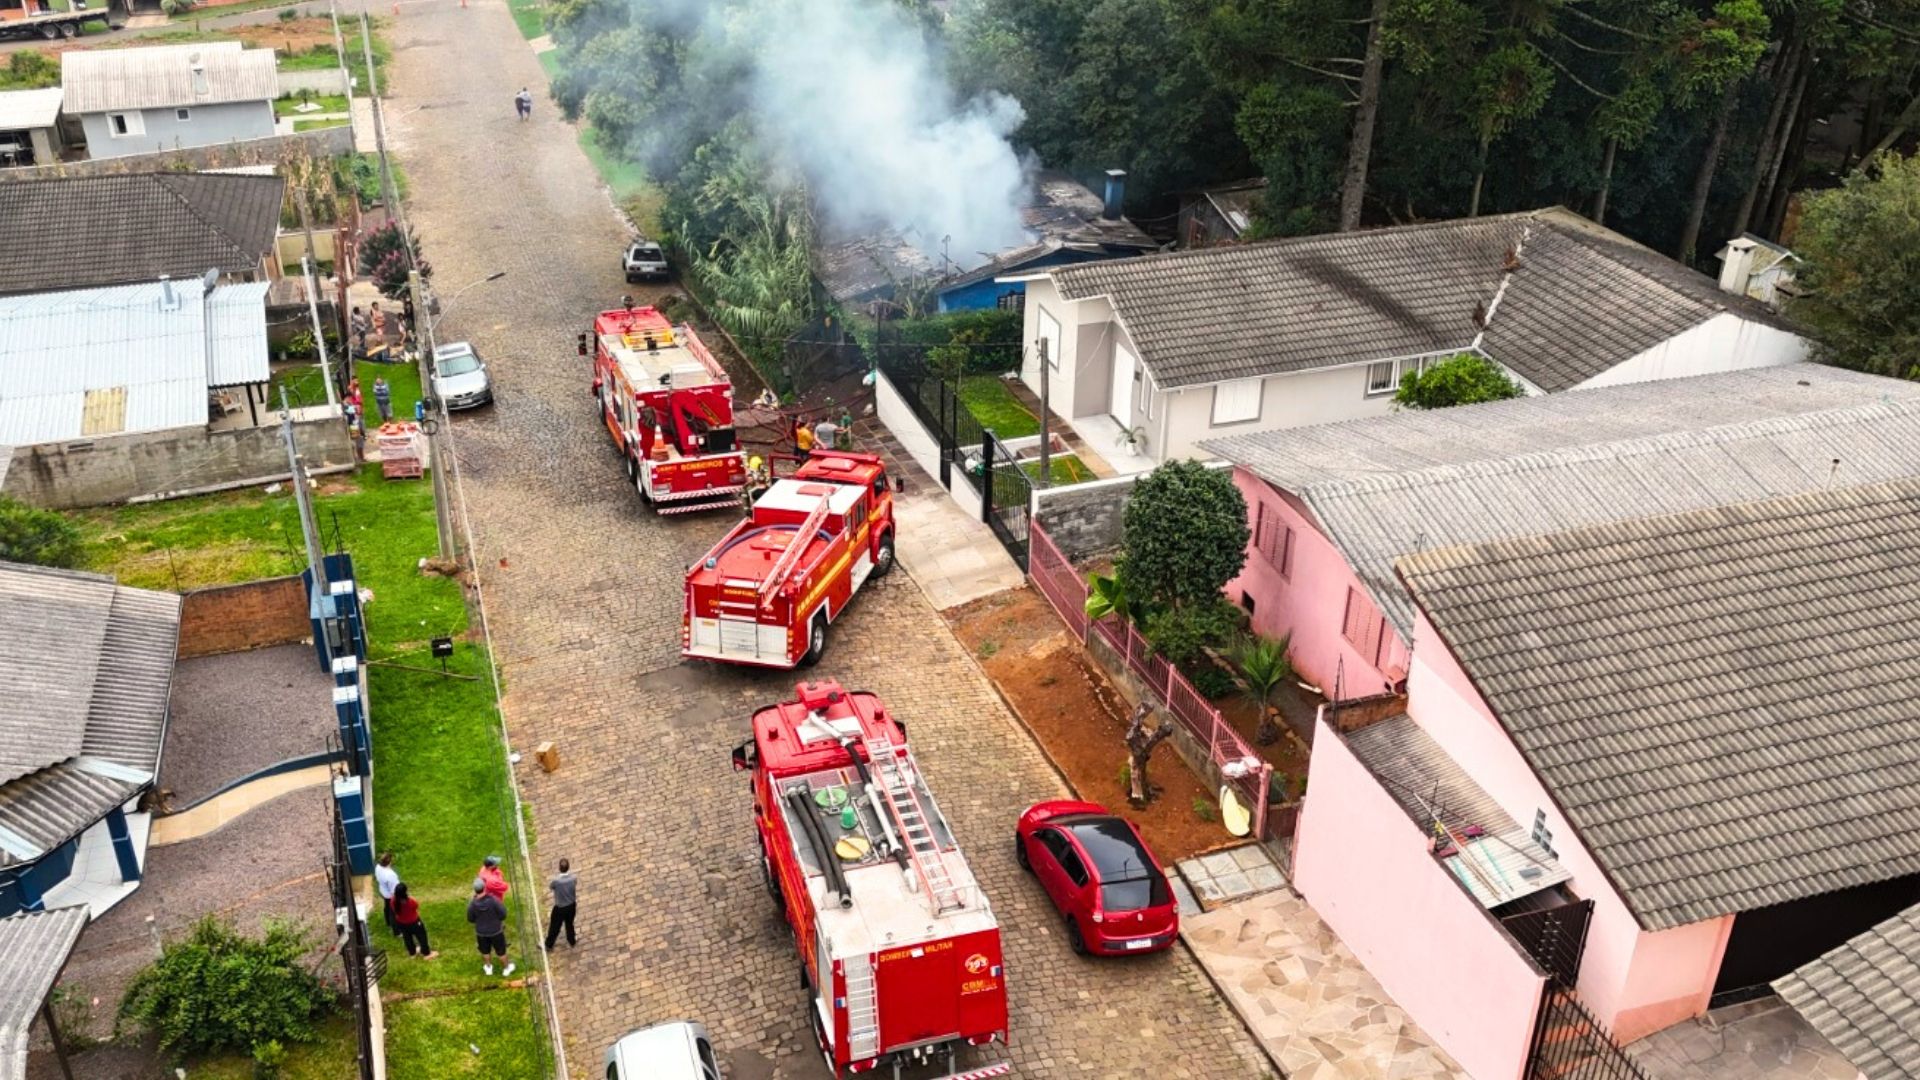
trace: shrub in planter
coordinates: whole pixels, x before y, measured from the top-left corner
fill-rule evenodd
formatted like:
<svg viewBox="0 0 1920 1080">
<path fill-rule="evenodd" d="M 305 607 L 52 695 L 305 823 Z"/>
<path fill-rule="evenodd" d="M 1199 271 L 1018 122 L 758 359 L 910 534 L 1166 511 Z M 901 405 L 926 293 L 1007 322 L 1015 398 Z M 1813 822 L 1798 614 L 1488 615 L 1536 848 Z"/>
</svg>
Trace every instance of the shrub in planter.
<svg viewBox="0 0 1920 1080">
<path fill-rule="evenodd" d="M 1141 626 L 1142 632 L 1160 654 L 1178 667 L 1197 666 L 1209 648 L 1219 648 L 1235 638 L 1245 624 L 1245 613 L 1238 607 L 1217 596 L 1209 600 L 1202 600 L 1153 612 L 1146 616 Z"/>
<path fill-rule="evenodd" d="M 1188 673 L 1190 680 L 1197 691 L 1209 700 L 1217 700 L 1234 692 L 1237 688 L 1233 677 L 1215 664 L 1208 663 Z"/>
<path fill-rule="evenodd" d="M 162 1049 L 177 1058 L 192 1054 L 228 1051 L 251 1053 L 271 1042 L 305 1042 L 316 1037 L 316 1022 L 335 1004 L 332 992 L 309 971 L 303 959 L 309 947 L 308 934 L 294 922 L 269 920 L 261 937 L 244 936 L 226 921 L 210 915 L 195 925 L 186 937 L 165 944 L 160 959 L 136 975 L 119 1009 L 122 1023 L 155 1034 Z"/>
</svg>

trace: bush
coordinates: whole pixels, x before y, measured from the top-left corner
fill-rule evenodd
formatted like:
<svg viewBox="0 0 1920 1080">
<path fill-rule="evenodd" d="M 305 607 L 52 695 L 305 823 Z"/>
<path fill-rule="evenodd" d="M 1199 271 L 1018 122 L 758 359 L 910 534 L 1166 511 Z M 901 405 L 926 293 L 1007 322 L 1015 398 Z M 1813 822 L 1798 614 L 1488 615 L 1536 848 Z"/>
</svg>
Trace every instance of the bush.
<svg viewBox="0 0 1920 1080">
<path fill-rule="evenodd" d="M 178 16 L 193 10 L 198 0 L 161 0 L 160 6 L 163 13 L 170 16 Z"/>
<path fill-rule="evenodd" d="M 7 497 L 0 495 L 0 560 L 50 567 L 72 569 L 80 566 L 84 557 L 81 535 L 78 529 L 61 515 L 29 506 Z"/>
<path fill-rule="evenodd" d="M 252 1055 L 254 1065 L 253 1074 L 256 1080 L 276 1080 L 281 1074 L 287 1058 L 287 1052 L 283 1044 L 277 1040 L 268 1040 L 253 1046 Z"/>
<path fill-rule="evenodd" d="M 160 959 L 136 975 L 120 1007 L 120 1019 L 157 1036 L 160 1047 L 177 1058 L 192 1054 L 228 1051 L 251 1052 L 272 1041 L 305 1042 L 316 1038 L 316 1022 L 333 1006 L 333 994 L 303 964 L 309 936 L 294 923 L 270 919 L 261 938 L 246 937 L 218 917 L 208 916 L 196 924 L 185 938 L 164 945 Z"/>
<path fill-rule="evenodd" d="M 1233 693 L 1237 688 L 1232 676 L 1215 664 L 1209 662 L 1198 666 L 1188 674 L 1194 687 L 1201 695 L 1210 700 L 1217 700 Z"/>
<path fill-rule="evenodd" d="M 1474 353 L 1461 353 L 1416 371 L 1408 371 L 1403 377 L 1394 399 L 1397 406 L 1417 409 L 1432 409 L 1515 398 L 1524 395 L 1524 389 L 1494 362 Z"/>
<path fill-rule="evenodd" d="M 871 355 L 883 334 L 886 349 L 906 348 L 929 353 L 929 362 L 953 366 L 957 371 L 942 374 L 975 374 L 996 375 L 1020 369 L 1022 358 L 1022 311 L 989 309 L 953 312 L 885 322 L 883 330 L 876 330 L 872 322 L 852 322 L 857 342 Z M 942 353 L 938 362 L 930 355 L 935 352 Z"/>
<path fill-rule="evenodd" d="M 302 13 L 296 8 L 283 8 L 278 11 L 276 16 L 279 21 L 285 22 L 289 22 L 301 16 Z"/>
<path fill-rule="evenodd" d="M 32 49 L 26 49 L 14 53 L 10 56 L 4 69 L 0 69 L 0 90 L 18 90 L 48 88 L 60 85 L 61 66 L 58 61 Z"/>
<path fill-rule="evenodd" d="M 1156 604 L 1219 603 L 1222 589 L 1243 568 L 1249 534 L 1246 503 L 1227 470 L 1208 468 L 1197 461 L 1184 460 L 1166 463 L 1137 481 L 1123 511 L 1123 550 L 1116 575 L 1126 584 L 1130 600 L 1147 599 Z"/>
<path fill-rule="evenodd" d="M 358 253 L 358 267 L 361 275 L 371 280 L 387 299 L 400 300 L 409 292 L 407 244 L 397 223 L 388 223 L 368 234 L 361 244 Z M 422 256 L 418 240 L 414 237 L 412 246 L 422 280 L 431 278 L 432 269 Z"/>
<path fill-rule="evenodd" d="M 1206 650 L 1221 648 L 1236 638 L 1244 627 L 1245 615 L 1241 609 L 1217 596 L 1210 601 L 1201 601 L 1155 611 L 1147 616 L 1141 628 L 1144 635 L 1160 655 L 1183 669 L 1206 661 L 1208 668 L 1225 678 L 1228 690 L 1232 690 L 1232 680 L 1206 659 Z M 1207 692 L 1196 680 L 1196 689 Z"/>
</svg>

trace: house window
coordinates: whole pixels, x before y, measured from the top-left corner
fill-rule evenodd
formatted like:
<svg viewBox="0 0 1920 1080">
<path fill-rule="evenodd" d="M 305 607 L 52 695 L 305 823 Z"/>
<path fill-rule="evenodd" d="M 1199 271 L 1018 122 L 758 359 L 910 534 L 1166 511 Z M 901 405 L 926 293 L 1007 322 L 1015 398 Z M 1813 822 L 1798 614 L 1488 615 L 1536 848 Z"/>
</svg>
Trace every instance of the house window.
<svg viewBox="0 0 1920 1080">
<path fill-rule="evenodd" d="M 1366 396 L 1376 396 L 1391 393 L 1396 389 L 1395 374 L 1395 363 L 1390 360 L 1369 364 L 1367 371 L 1367 381 Z"/>
<path fill-rule="evenodd" d="M 1254 532 L 1254 543 L 1256 551 L 1284 578 L 1290 578 L 1293 531 L 1284 521 L 1279 514 L 1263 501 L 1256 505 L 1256 516 Z"/>
<path fill-rule="evenodd" d="M 1552 833 L 1547 825 L 1544 810 L 1537 809 L 1530 836 L 1531 840 L 1551 856 L 1557 859 L 1559 853 L 1554 849 Z"/>
<path fill-rule="evenodd" d="M 1349 586 L 1343 620 L 1343 636 L 1369 664 L 1379 667 L 1384 638 L 1384 617 L 1365 594 Z"/>
<path fill-rule="evenodd" d="M 178 108 L 176 111 L 176 120 L 183 122 L 191 120 L 190 109 L 186 108 Z"/>
<path fill-rule="evenodd" d="M 1042 307 L 1036 307 L 1036 343 L 1044 343 L 1046 356 L 1050 367 L 1057 371 L 1059 367 L 1060 336 L 1061 330 L 1059 322 Z"/>
<path fill-rule="evenodd" d="M 1257 420 L 1260 414 L 1262 381 L 1256 377 L 1218 384 L 1214 390 L 1211 425 L 1218 426 Z"/>
<path fill-rule="evenodd" d="M 1240 604 L 1250 617 L 1255 613 L 1256 605 L 1256 599 L 1250 591 L 1243 591 L 1240 600 Z"/>
<path fill-rule="evenodd" d="M 105 435 L 124 432 L 126 424 L 127 386 L 87 390 L 83 396 L 82 435 L 89 436 Z"/>
<path fill-rule="evenodd" d="M 125 113 L 111 113 L 107 114 L 111 137 L 137 136 L 144 134 L 143 118 L 139 112 L 127 112 Z"/>
</svg>

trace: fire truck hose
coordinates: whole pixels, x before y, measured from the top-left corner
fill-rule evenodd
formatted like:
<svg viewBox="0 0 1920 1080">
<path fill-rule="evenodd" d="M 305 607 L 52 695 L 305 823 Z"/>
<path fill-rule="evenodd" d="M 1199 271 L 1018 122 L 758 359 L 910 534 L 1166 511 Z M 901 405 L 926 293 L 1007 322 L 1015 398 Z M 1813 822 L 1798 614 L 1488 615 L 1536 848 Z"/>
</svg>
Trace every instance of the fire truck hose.
<svg viewBox="0 0 1920 1080">
<path fill-rule="evenodd" d="M 861 779 L 882 831 L 889 846 L 889 852 L 903 871 L 909 867 L 908 853 L 894 833 L 888 818 L 888 813 L 875 799 L 876 785 L 865 764 L 856 752 L 852 739 L 841 739 L 841 745 L 848 755 Z"/>
<path fill-rule="evenodd" d="M 798 819 L 821 866 L 829 889 L 837 893 L 839 906 L 844 909 L 852 906 L 850 891 L 832 847 L 826 840 L 812 805 L 803 792 L 795 790 L 787 793 L 788 804 Z"/>
</svg>

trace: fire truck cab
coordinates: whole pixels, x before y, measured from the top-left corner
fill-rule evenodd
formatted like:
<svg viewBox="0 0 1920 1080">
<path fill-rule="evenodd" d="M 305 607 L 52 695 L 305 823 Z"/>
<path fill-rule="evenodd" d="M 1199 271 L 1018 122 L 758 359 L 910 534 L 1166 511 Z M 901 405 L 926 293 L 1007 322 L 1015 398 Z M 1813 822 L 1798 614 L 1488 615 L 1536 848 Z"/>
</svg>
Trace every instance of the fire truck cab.
<svg viewBox="0 0 1920 1080">
<path fill-rule="evenodd" d="M 751 516 L 734 526 L 687 574 L 683 618 L 683 656 L 784 669 L 817 662 L 825 647 L 828 628 L 868 579 L 885 575 L 895 563 L 893 497 L 883 461 L 877 456 L 844 451 L 814 451 L 792 476 L 772 483 L 752 505 Z"/>
<path fill-rule="evenodd" d="M 1012 1066 L 1003 1062 L 957 1070 L 964 1049 L 1008 1040 L 1008 1017 L 1001 941 L 995 918 L 906 744 L 905 730 L 876 696 L 823 681 L 798 685 L 798 699 L 760 709 L 752 719 L 752 737 L 733 751 L 734 768 L 749 771 L 766 887 L 794 931 L 814 1029 L 829 1070 L 836 1079 L 889 1066 L 897 1079 L 907 1066 L 941 1065 L 948 1080 L 1009 1075 Z"/>
<path fill-rule="evenodd" d="M 625 461 L 628 478 L 643 501 L 664 515 L 734 506 L 747 477 L 746 457 L 736 442 L 731 379 L 688 325 L 675 326 L 652 306 L 605 311 L 595 318 L 592 334 L 593 388 L 606 427 Z M 579 347 L 584 356 L 590 345 L 583 334 Z"/>
</svg>

